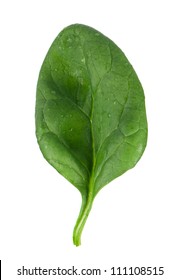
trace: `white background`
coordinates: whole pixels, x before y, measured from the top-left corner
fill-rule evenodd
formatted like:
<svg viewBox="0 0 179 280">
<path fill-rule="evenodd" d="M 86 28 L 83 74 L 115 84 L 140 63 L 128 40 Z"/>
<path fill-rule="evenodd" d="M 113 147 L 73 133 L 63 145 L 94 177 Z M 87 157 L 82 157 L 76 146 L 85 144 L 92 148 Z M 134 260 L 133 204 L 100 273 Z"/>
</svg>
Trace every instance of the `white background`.
<svg viewBox="0 0 179 280">
<path fill-rule="evenodd" d="M 0 12 L 0 135 L 0 257 L 2 261 L 2 279 L 72 279 L 72 277 L 21 277 L 16 275 L 16 270 L 23 265 L 30 268 L 40 266 L 45 268 L 62 267 L 97 267 L 110 271 L 111 266 L 165 266 L 165 276 L 153 276 L 123 277 L 104 275 L 98 279 L 148 279 L 177 280 L 179 267 L 179 166 L 178 162 L 179 154 L 179 97 L 179 9 L 176 1 L 111 0 L 109 1 L 85 0 L 13 1 L 1 1 Z M 97 196 L 82 236 L 82 245 L 76 248 L 72 243 L 72 231 L 80 208 L 81 198 L 77 190 L 51 167 L 43 158 L 36 142 L 34 116 L 36 84 L 40 67 L 48 49 L 54 39 L 63 28 L 73 23 L 82 23 L 92 26 L 110 38 L 123 50 L 139 76 L 145 92 L 149 131 L 148 144 L 145 152 L 137 166 L 109 184 Z M 81 276 L 73 279 L 97 279 L 99 277 Z"/>
</svg>

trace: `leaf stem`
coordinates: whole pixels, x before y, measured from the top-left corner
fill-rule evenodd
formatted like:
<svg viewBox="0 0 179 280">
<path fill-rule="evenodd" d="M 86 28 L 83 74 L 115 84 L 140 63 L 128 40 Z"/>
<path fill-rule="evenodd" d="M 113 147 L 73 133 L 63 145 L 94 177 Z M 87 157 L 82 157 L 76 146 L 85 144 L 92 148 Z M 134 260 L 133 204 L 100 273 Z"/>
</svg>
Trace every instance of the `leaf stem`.
<svg viewBox="0 0 179 280">
<path fill-rule="evenodd" d="M 89 215 L 90 211 L 92 207 L 93 199 L 94 199 L 92 189 L 91 191 L 89 187 L 89 191 L 88 196 L 82 196 L 82 203 L 80 211 L 76 224 L 74 228 L 73 235 L 73 241 L 74 245 L 78 246 L 81 245 L 81 236 L 84 226 Z"/>
</svg>

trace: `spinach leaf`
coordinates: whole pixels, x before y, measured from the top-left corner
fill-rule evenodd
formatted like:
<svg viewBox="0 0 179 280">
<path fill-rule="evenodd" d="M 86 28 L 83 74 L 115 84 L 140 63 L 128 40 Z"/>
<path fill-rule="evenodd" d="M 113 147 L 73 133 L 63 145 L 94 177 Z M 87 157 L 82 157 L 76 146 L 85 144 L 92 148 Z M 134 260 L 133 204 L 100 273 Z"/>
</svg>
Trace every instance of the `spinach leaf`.
<svg viewBox="0 0 179 280">
<path fill-rule="evenodd" d="M 45 159 L 61 174 L 79 190 L 82 196 L 82 206 L 74 229 L 73 240 L 75 245 L 80 245 L 81 234 L 90 211 L 95 197 L 102 187 L 134 166 L 140 158 L 145 148 L 147 140 L 147 125 L 144 96 L 142 87 L 134 70 L 124 54 L 112 41 L 96 30 L 85 25 L 75 24 L 64 29 L 57 37 L 51 46 L 46 56 L 40 71 L 37 87 L 36 108 L 36 133 L 39 146 Z"/>
</svg>

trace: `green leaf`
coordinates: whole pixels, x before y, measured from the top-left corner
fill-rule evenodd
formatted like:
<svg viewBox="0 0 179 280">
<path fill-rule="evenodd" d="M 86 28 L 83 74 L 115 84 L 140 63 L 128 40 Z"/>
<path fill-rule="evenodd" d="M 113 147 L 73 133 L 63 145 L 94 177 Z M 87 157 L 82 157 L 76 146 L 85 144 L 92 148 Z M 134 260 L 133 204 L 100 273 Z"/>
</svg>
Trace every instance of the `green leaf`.
<svg viewBox="0 0 179 280">
<path fill-rule="evenodd" d="M 145 148 L 147 139 L 147 124 L 143 89 L 133 68 L 122 51 L 109 39 L 94 29 L 84 25 L 76 24 L 64 29 L 57 37 L 51 46 L 46 56 L 40 71 L 37 87 L 36 112 L 36 132 L 38 143 L 45 159 L 61 174 L 79 190 L 82 196 L 82 206 L 74 229 L 73 240 L 75 245 L 80 245 L 81 233 L 92 206 L 93 201 L 97 193 L 108 183 L 134 166 L 140 158 Z"/>
</svg>

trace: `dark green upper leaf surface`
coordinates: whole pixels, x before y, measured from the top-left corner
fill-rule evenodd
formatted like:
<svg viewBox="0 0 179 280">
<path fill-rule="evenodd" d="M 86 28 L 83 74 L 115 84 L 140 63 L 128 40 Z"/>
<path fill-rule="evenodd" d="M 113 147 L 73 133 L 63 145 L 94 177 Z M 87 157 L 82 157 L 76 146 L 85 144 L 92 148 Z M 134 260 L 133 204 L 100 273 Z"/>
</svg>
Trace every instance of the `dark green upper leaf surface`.
<svg viewBox="0 0 179 280">
<path fill-rule="evenodd" d="M 77 24 L 68 27 L 59 34 L 53 43 L 49 50 L 41 68 L 37 88 L 36 115 L 36 132 L 39 145 L 44 156 L 50 164 L 80 190 L 82 194 L 86 194 L 89 189 L 89 181 L 93 188 L 94 196 L 102 187 L 115 178 L 119 176 L 136 164 L 145 149 L 147 137 L 147 125 L 143 89 L 133 68 L 121 50 L 109 39 L 97 31 L 89 27 Z"/>
</svg>

